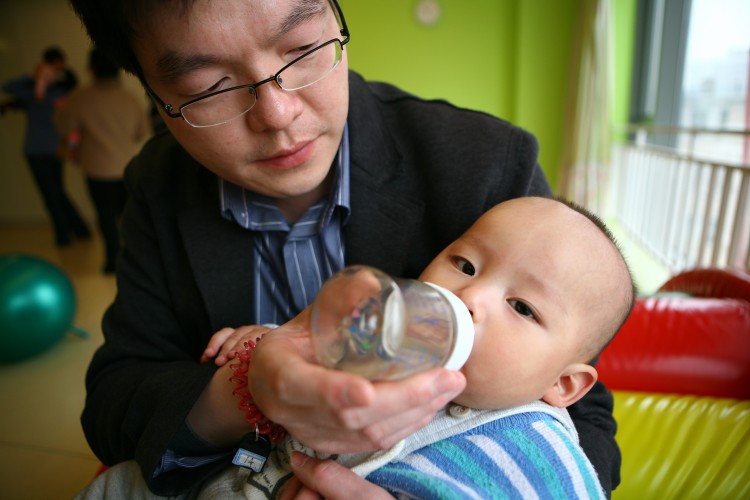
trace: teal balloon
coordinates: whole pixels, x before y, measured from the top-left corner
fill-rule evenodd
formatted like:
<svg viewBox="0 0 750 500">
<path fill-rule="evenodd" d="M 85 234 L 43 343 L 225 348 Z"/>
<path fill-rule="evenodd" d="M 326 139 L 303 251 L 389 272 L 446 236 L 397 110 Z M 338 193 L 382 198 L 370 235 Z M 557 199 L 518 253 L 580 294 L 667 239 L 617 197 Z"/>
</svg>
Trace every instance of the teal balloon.
<svg viewBox="0 0 750 500">
<path fill-rule="evenodd" d="M 29 358 L 46 350 L 58 342 L 72 326 L 76 308 L 75 290 L 70 280 L 62 270 L 50 262 L 28 255 L 12 254 L 0 256 L 0 362 L 14 362 Z"/>
</svg>

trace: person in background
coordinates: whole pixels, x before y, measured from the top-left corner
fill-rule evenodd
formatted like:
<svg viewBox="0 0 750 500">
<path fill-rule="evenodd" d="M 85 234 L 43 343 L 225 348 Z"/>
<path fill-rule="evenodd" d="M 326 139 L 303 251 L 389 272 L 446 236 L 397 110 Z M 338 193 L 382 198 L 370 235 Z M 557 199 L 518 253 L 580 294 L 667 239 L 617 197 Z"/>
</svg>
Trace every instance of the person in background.
<svg viewBox="0 0 750 500">
<path fill-rule="evenodd" d="M 92 82 L 73 91 L 54 114 L 54 125 L 63 137 L 75 132 L 79 134 L 77 158 L 86 176 L 89 193 L 96 210 L 98 226 L 105 244 L 105 261 L 103 272 L 115 273 L 116 259 L 120 246 L 119 222 L 127 197 L 123 176 L 126 165 L 138 151 L 151 133 L 150 124 L 145 102 L 126 88 L 120 78 L 120 68 L 114 60 L 104 52 L 95 48 L 90 51 L 88 67 L 92 76 Z"/>
<path fill-rule="evenodd" d="M 59 47 L 49 47 L 44 52 L 32 75 L 23 75 L 5 82 L 1 88 L 12 97 L 5 102 L 4 109 L 21 109 L 27 113 L 27 123 L 23 148 L 35 182 L 42 197 L 49 216 L 52 222 L 56 244 L 61 247 L 69 245 L 73 238 L 87 239 L 91 236 L 88 226 L 65 191 L 63 171 L 64 163 L 60 155 L 61 138 L 51 121 L 55 108 L 59 107 L 72 89 L 76 86 L 77 80 L 74 73 L 66 67 L 65 55 Z"/>
<path fill-rule="evenodd" d="M 260 413 L 311 448 L 324 453 L 348 453 L 386 449 L 428 423 L 434 415 L 465 388 L 466 380 L 460 372 L 437 368 L 393 382 L 372 383 L 354 375 L 323 368 L 315 362 L 304 312 L 325 280 L 347 264 L 366 264 L 398 277 L 415 278 L 441 250 L 467 230 L 486 210 L 507 199 L 553 194 L 538 162 L 538 143 L 531 134 L 493 116 L 456 107 L 444 101 L 420 99 L 386 83 L 369 82 L 347 67 L 350 30 L 336 0 L 195 0 L 191 2 L 71 0 L 95 45 L 114 55 L 120 64 L 139 78 L 171 132 L 153 137 L 126 169 L 129 198 L 122 220 L 124 245 L 117 268 L 118 294 L 103 320 L 104 342 L 90 363 L 82 425 L 91 448 L 106 465 L 120 464 L 104 473 L 112 497 L 133 497 L 141 494 L 190 495 L 232 465 L 229 454 L 247 436 L 265 436 L 245 413 Z M 620 457 L 616 442 L 611 394 L 599 383 L 569 409 L 582 443 L 607 492 L 619 482 Z M 224 328 L 253 330 L 264 324 L 281 325 L 255 348 L 244 380 L 253 399 L 252 409 L 238 409 L 231 368 L 199 362 L 211 335 Z M 339 478 L 340 487 L 363 480 L 354 474 Z"/>
</svg>

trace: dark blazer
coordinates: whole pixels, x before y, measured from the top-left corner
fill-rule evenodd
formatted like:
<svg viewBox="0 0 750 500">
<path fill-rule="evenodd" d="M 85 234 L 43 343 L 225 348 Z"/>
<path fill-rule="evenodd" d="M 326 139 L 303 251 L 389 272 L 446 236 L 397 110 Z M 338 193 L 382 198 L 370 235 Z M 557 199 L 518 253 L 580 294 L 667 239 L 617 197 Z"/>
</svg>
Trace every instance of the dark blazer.
<svg viewBox="0 0 750 500">
<path fill-rule="evenodd" d="M 194 161 L 170 135 L 162 134 L 149 142 L 126 170 L 126 182 L 131 195 L 122 220 L 124 247 L 118 266 L 118 295 L 102 321 L 106 341 L 94 357 L 87 376 L 87 402 L 81 421 L 92 449 L 106 465 L 133 458 L 137 459 L 152 490 L 164 495 L 188 490 L 219 465 L 164 474 L 154 479 L 152 475 L 168 445 L 186 453 L 197 452 L 184 437 L 183 420 L 216 368 L 196 363 L 211 334 L 223 327 L 252 324 L 251 233 L 220 217 L 217 178 Z M 532 135 L 487 114 L 459 109 L 443 101 L 424 101 L 385 84 L 367 83 L 354 73 L 350 73 L 350 105 L 348 119 L 351 150 L 351 219 L 345 228 L 346 262 L 372 265 L 396 276 L 417 277 L 430 260 L 471 225 L 487 209 L 503 200 L 528 195 L 550 196 L 551 192 L 537 161 L 538 146 Z M 619 455 L 615 443 L 610 394 L 603 387 L 584 399 L 591 425 L 580 427 L 596 445 L 590 455 L 607 489 L 609 471 L 619 471 Z"/>
</svg>

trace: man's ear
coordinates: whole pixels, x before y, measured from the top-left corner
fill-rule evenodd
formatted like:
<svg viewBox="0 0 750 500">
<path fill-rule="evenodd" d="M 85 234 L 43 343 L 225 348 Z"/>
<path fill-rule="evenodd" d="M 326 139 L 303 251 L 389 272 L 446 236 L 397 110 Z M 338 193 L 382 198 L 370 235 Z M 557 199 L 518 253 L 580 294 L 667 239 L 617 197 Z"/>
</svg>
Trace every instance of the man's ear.
<svg viewBox="0 0 750 500">
<path fill-rule="evenodd" d="M 542 400 L 553 406 L 562 408 L 570 406 L 584 396 L 591 388 L 598 378 L 598 373 L 594 367 L 583 363 L 577 363 L 568 366 L 565 370 L 558 378 L 552 387 L 543 395 Z"/>
</svg>

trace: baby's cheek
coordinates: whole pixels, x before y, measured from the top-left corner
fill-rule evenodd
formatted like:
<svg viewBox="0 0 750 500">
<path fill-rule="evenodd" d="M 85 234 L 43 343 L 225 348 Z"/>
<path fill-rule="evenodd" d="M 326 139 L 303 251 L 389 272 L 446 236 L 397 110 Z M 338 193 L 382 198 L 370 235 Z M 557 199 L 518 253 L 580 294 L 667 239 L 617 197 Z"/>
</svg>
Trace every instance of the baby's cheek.
<svg viewBox="0 0 750 500">
<path fill-rule="evenodd" d="M 495 384 L 483 377 L 484 373 L 480 369 L 478 372 L 478 366 L 477 357 L 472 355 L 461 370 L 466 379 L 466 386 L 463 392 L 454 401 L 463 405 L 476 408 L 480 407 L 479 404 L 484 402 L 484 398 L 492 391 Z"/>
</svg>

